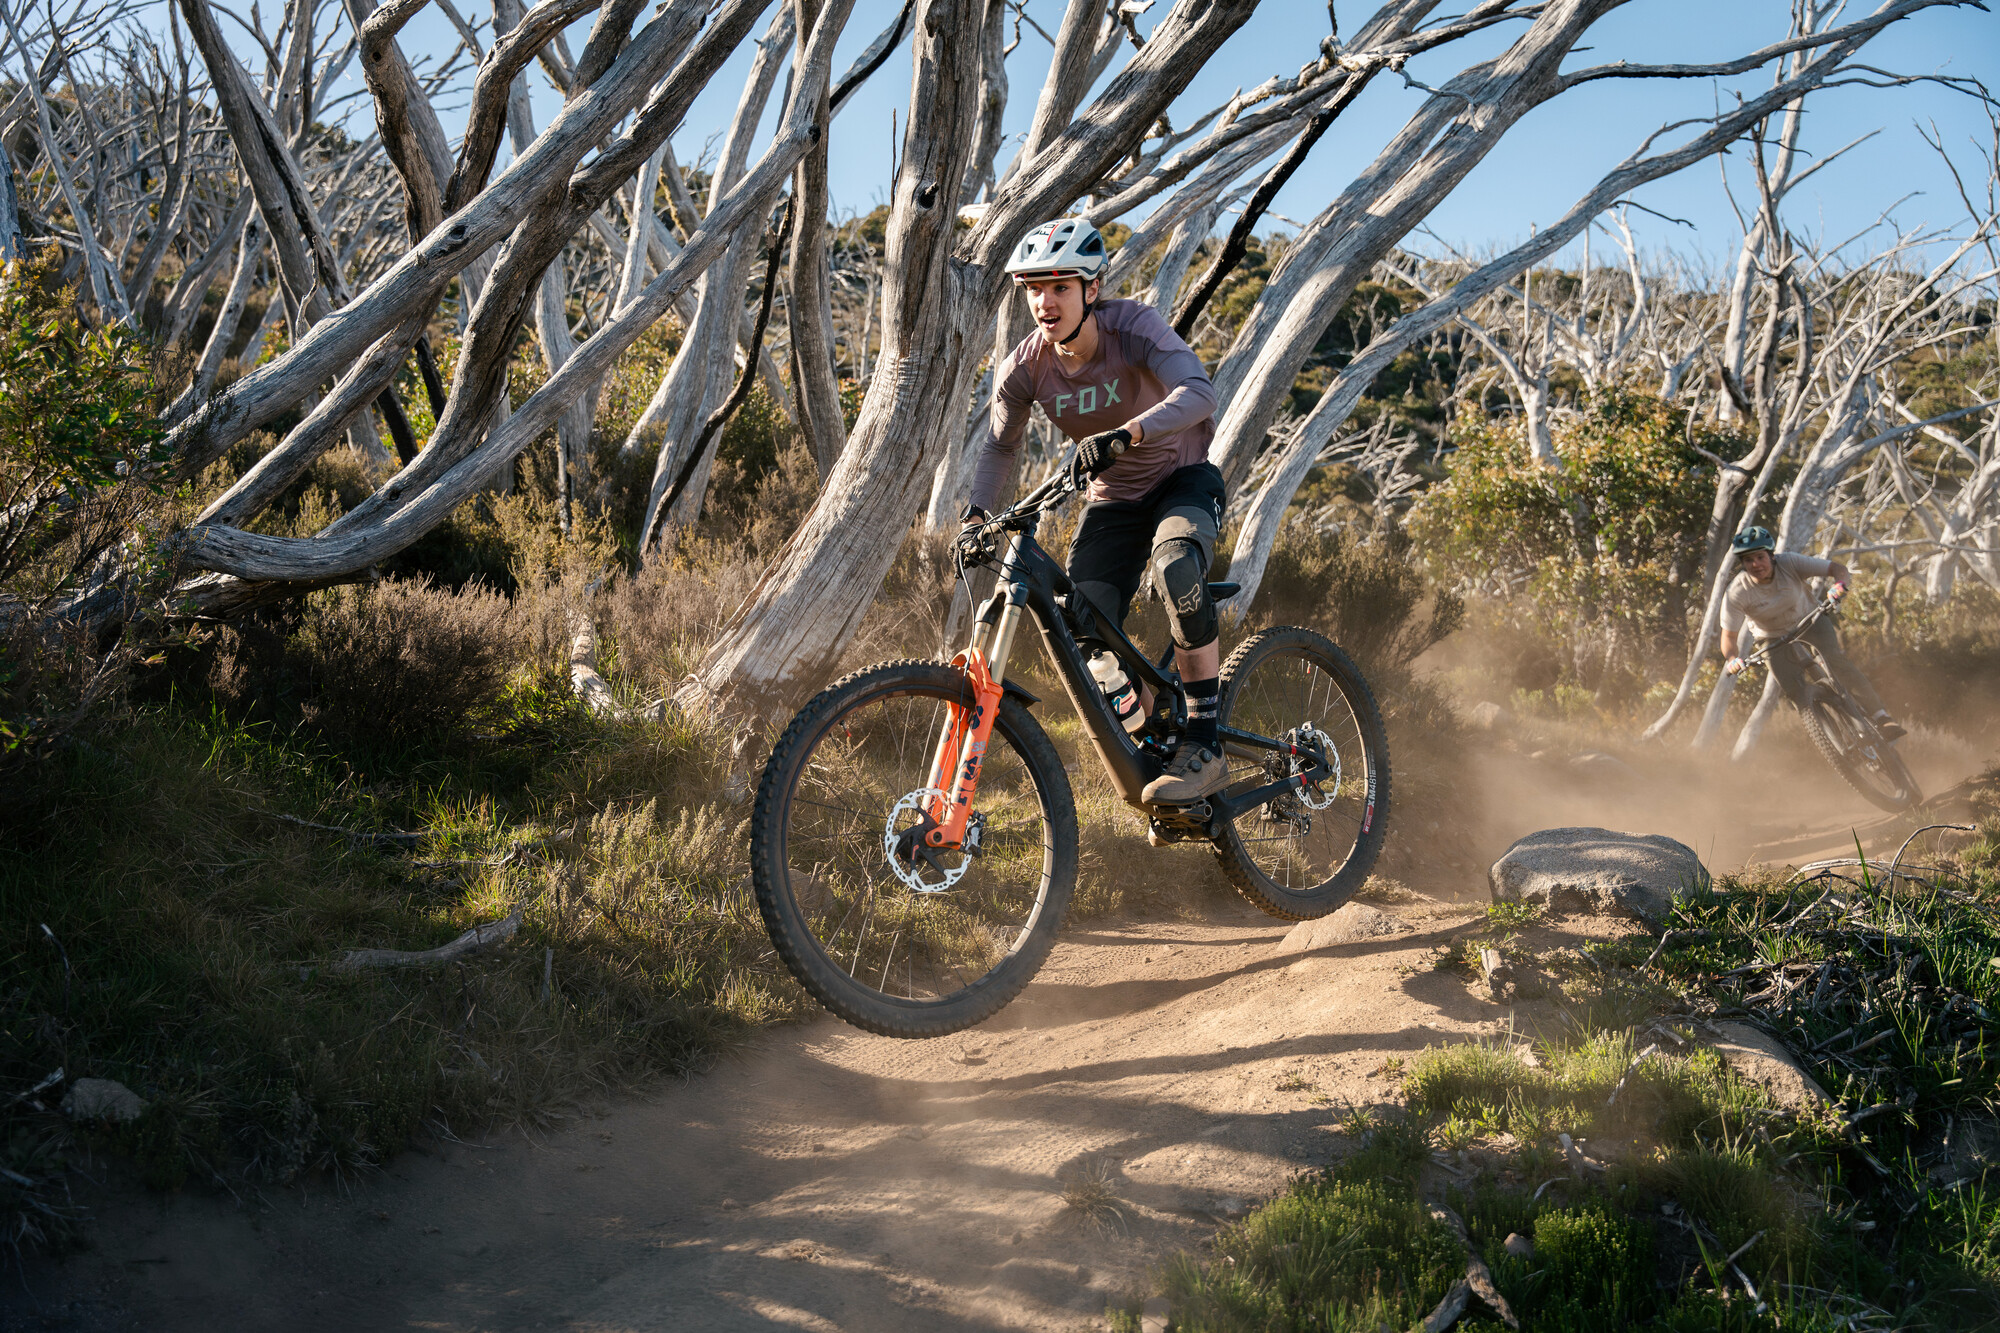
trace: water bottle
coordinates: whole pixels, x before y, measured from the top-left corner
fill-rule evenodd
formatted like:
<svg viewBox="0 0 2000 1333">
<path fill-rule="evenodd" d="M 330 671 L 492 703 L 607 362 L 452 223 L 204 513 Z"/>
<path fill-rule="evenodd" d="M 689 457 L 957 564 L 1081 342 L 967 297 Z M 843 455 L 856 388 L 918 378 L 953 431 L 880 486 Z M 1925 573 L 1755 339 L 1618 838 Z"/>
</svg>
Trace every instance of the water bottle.
<svg viewBox="0 0 2000 1333">
<path fill-rule="evenodd" d="M 1146 719 L 1140 706 L 1140 693 L 1126 675 L 1116 657 L 1108 652 L 1098 652 L 1089 659 L 1089 669 L 1105 695 L 1114 713 L 1126 731 L 1136 733 L 1145 723 Z"/>
</svg>

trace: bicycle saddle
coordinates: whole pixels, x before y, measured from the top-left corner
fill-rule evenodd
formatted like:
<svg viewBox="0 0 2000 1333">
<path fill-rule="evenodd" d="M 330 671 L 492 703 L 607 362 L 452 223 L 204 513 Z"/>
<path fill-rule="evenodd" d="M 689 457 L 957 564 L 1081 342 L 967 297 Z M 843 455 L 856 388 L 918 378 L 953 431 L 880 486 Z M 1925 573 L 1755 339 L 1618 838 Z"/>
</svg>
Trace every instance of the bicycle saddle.
<svg viewBox="0 0 2000 1333">
<path fill-rule="evenodd" d="M 1223 581 L 1206 583 L 1206 588 L 1211 600 L 1217 602 L 1225 600 L 1233 596 L 1240 591 L 1240 584 L 1236 582 Z"/>
</svg>

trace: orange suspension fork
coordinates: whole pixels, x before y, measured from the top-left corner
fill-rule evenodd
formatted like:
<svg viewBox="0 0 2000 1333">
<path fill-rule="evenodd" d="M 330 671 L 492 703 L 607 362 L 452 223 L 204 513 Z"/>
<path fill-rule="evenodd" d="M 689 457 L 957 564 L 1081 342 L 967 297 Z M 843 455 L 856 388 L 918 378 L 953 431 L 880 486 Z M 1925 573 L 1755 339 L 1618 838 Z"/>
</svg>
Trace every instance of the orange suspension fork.
<svg viewBox="0 0 2000 1333">
<path fill-rule="evenodd" d="M 951 703 L 937 745 L 926 786 L 945 795 L 927 797 L 923 809 L 938 825 L 924 836 L 928 846 L 954 849 L 962 843 L 988 742 L 1003 693 L 1003 686 L 991 671 L 985 653 L 977 645 L 955 656 L 950 664 L 963 670 L 974 691 L 971 705 Z"/>
</svg>

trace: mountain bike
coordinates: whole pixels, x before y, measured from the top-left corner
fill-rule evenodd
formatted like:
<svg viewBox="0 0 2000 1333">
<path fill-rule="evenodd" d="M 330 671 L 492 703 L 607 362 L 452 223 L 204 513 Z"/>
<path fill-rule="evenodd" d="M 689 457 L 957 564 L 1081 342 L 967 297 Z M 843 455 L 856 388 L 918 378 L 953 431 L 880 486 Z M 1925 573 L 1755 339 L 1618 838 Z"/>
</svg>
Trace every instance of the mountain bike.
<svg viewBox="0 0 2000 1333">
<path fill-rule="evenodd" d="M 1209 842 L 1227 878 L 1253 905 L 1282 920 L 1312 919 L 1335 910 L 1361 888 L 1384 840 L 1391 782 L 1384 724 L 1370 687 L 1348 655 L 1320 634 L 1294 627 L 1266 629 L 1241 642 L 1221 669 L 1219 734 L 1230 781 L 1211 797 L 1187 806 L 1145 806 L 1141 790 L 1160 773 L 1186 723 L 1186 704 L 1168 647 L 1155 662 L 1036 543 L 1038 523 L 1079 491 L 1067 469 L 957 541 L 958 572 L 998 565 L 996 589 L 978 608 L 968 646 L 948 661 L 895 661 L 851 674 L 821 692 L 791 722 L 773 748 L 759 783 L 751 824 L 752 878 L 761 915 L 779 956 L 802 985 L 834 1014 L 872 1033 L 913 1038 L 947 1035 L 989 1018 L 1023 989 L 1047 959 L 1070 904 L 1078 869 L 1079 825 L 1068 770 L 1033 710 L 1041 700 L 1008 674 L 1022 623 L 1033 622 L 1088 742 L 1118 796 L 1148 817 L 1152 842 Z M 1154 690 L 1153 710 L 1141 731 L 1129 735 L 1087 664 L 1095 652 L 1113 653 L 1130 681 Z M 1217 601 L 1235 594 L 1236 584 L 1210 583 Z"/>
<path fill-rule="evenodd" d="M 1881 809 L 1896 813 L 1922 801 L 1920 789 L 1891 741 L 1881 735 L 1869 714 L 1838 681 L 1817 649 L 1800 638 L 1822 617 L 1831 614 L 1838 603 L 1830 597 L 1823 600 L 1791 632 L 1763 643 L 1757 651 L 1744 659 L 1747 665 L 1783 650 L 1803 665 L 1800 694 L 1791 699 L 1815 748 L 1855 791 Z"/>
</svg>

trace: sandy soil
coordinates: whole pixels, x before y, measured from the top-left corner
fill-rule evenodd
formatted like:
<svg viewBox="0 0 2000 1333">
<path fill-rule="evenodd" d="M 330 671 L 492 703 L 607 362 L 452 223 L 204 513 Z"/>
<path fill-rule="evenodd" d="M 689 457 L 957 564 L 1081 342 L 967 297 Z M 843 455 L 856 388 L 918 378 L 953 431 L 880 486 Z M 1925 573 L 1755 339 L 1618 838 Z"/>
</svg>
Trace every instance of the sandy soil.
<svg viewBox="0 0 2000 1333">
<path fill-rule="evenodd" d="M 1429 962 L 1482 904 L 1421 899 L 1387 907 L 1409 931 L 1301 954 L 1282 949 L 1287 927 L 1230 902 L 1198 921 L 1073 929 L 1025 995 L 981 1029 L 929 1043 L 874 1038 L 829 1020 L 771 1033 L 711 1073 L 642 1098 L 597 1108 L 560 1133 L 422 1145 L 355 1187 L 245 1197 L 157 1196 L 108 1183 L 94 1199 L 93 1248 L 59 1264 L 41 1263 L 0 1293 L 0 1326 L 70 1330 L 359 1329 L 500 1330 L 1058 1330 L 1100 1328 L 1107 1302 L 1143 1287 L 1148 1269 L 1342 1149 L 1341 1112 L 1392 1099 L 1383 1063 L 1435 1043 L 1503 1034 L 1515 1017 Z M 1484 760 L 1481 786 L 1505 794 L 1475 839 L 1494 855 L 1528 828 L 1591 822 L 1683 837 L 1721 867 L 1740 863 L 1748 775 L 1725 784 L 1577 770 L 1559 756 Z M 1122 1231 L 1081 1225 L 1060 1198 L 1065 1178 L 1100 1161 L 1126 1211 Z M 1818 780 L 1809 800 L 1822 813 L 1873 815 Z M 1550 927 L 1555 936 L 1604 936 L 1627 924 L 1573 919 Z M 1427 886 L 1443 897 L 1485 898 L 1478 881 Z M 1794 818 L 1764 789 L 1763 812 Z M 1426 836 L 1406 811 L 1401 836 Z"/>
</svg>

